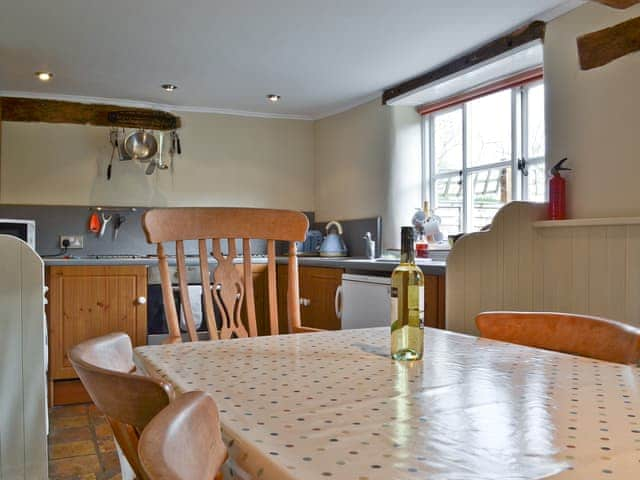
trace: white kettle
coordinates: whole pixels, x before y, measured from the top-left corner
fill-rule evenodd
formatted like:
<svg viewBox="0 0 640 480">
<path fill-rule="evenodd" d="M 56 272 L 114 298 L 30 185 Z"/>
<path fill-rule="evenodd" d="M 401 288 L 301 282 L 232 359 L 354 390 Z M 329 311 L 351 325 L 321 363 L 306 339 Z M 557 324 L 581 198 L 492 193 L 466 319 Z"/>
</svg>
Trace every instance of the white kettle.
<svg viewBox="0 0 640 480">
<path fill-rule="evenodd" d="M 329 221 L 325 227 L 326 235 L 320 247 L 320 256 L 327 257 L 343 257 L 347 256 L 347 248 L 342 238 L 343 230 L 341 224 L 336 221 Z"/>
</svg>

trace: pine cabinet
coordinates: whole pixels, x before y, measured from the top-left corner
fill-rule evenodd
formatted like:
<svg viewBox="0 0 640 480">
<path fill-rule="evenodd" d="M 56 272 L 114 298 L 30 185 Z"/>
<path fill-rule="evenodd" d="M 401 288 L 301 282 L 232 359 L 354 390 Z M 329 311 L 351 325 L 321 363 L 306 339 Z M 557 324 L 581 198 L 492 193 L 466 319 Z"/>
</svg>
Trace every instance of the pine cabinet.
<svg viewBox="0 0 640 480">
<path fill-rule="evenodd" d="M 146 344 L 147 316 L 146 298 L 147 292 L 147 271 L 145 266 L 69 266 L 55 267 L 48 267 L 49 302 L 48 315 L 49 324 L 50 380 L 76 379 L 77 376 L 66 354 L 71 347 L 85 340 L 114 332 L 123 332 L 129 335 L 134 346 Z"/>
</svg>

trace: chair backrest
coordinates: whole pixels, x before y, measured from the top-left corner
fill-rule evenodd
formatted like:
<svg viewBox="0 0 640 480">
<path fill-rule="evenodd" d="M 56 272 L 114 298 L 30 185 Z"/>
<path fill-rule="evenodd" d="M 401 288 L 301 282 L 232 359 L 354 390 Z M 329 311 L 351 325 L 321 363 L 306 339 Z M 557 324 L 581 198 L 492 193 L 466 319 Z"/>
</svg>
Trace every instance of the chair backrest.
<svg viewBox="0 0 640 480">
<path fill-rule="evenodd" d="M 149 480 L 212 480 L 218 473 L 227 456 L 227 450 L 222 440 L 217 407 L 213 399 L 204 392 L 192 391 L 180 396 L 153 419 L 142 433 L 139 444 L 139 457 Z"/>
<path fill-rule="evenodd" d="M 517 312 L 484 312 L 475 318 L 482 337 L 539 348 L 578 355 L 623 364 L 633 364 L 640 361 L 640 329 L 627 324 L 597 317 L 559 313 Z"/>
<path fill-rule="evenodd" d="M 295 211 L 245 208 L 174 208 L 148 210 L 143 217 L 143 226 L 148 242 L 157 244 L 163 297 L 169 332 L 168 343 L 181 342 L 179 322 L 168 265 L 168 260 L 163 243 L 175 241 L 180 297 L 190 341 L 198 341 L 187 284 L 184 241 L 196 240 L 198 244 L 200 275 L 204 301 L 204 313 L 211 339 L 254 336 L 258 336 L 252 270 L 251 239 L 267 240 L 267 273 L 270 334 L 278 334 L 277 278 L 275 241 L 289 241 L 287 307 L 289 332 L 312 331 L 301 326 L 300 316 L 298 270 L 295 241 L 304 241 L 309 222 L 304 214 Z M 243 275 L 235 268 L 234 261 L 238 255 L 236 241 L 242 241 Z M 214 303 L 221 316 L 222 326 L 218 334 L 214 310 Z M 241 321 L 242 302 L 246 307 L 248 330 Z M 212 280 L 209 268 L 210 255 L 217 261 Z M 227 254 L 223 255 L 221 243 L 225 238 L 228 246 Z"/>
<path fill-rule="evenodd" d="M 86 341 L 73 347 L 69 352 L 69 358 L 81 381 L 98 409 L 102 411 L 111 425 L 115 437 L 129 463 L 139 478 L 145 478 L 140 466 L 137 453 L 137 446 L 139 435 L 153 417 L 173 400 L 175 393 L 170 384 L 151 377 L 136 373 L 136 368 L 133 362 L 133 352 L 130 338 L 125 333 L 114 333 Z"/>
</svg>

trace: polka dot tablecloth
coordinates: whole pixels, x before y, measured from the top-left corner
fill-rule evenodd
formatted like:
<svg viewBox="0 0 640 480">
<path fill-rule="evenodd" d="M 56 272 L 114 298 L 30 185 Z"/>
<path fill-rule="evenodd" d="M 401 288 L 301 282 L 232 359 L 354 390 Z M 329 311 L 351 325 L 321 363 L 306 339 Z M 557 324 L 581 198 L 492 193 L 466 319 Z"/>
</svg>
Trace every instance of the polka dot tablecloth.
<svg viewBox="0 0 640 480">
<path fill-rule="evenodd" d="M 181 392 L 198 389 L 209 392 L 218 403 L 225 440 L 229 446 L 231 462 L 225 476 L 274 480 L 289 479 L 391 480 L 404 479 L 528 479 L 550 477 L 565 479 L 640 479 L 640 369 L 425 328 L 425 356 L 421 362 L 403 363 L 389 359 L 390 333 L 383 328 L 140 347 L 135 351 L 144 369 L 171 382 Z"/>
</svg>

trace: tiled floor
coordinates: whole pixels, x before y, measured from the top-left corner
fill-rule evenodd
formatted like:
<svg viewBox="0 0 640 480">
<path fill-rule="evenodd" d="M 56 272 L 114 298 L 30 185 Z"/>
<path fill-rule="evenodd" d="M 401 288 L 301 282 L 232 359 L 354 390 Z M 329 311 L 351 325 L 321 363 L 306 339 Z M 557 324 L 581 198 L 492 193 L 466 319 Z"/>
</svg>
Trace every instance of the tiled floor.
<svg viewBox="0 0 640 480">
<path fill-rule="evenodd" d="M 51 426 L 49 440 L 49 479 L 54 480 L 94 480 L 121 479 L 120 467 L 110 427 L 105 419 L 93 405 L 75 405 L 71 406 L 57 407 L 50 410 L 50 416 Z"/>
</svg>

